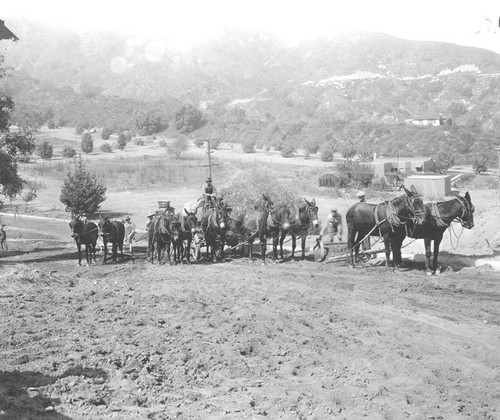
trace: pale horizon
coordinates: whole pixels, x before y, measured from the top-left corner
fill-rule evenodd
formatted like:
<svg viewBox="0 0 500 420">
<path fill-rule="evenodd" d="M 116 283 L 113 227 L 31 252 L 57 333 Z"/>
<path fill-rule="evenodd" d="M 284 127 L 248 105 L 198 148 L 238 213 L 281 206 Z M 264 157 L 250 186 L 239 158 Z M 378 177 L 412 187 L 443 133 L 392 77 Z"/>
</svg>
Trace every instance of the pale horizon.
<svg viewBox="0 0 500 420">
<path fill-rule="evenodd" d="M 4 19 L 9 28 L 9 19 L 22 17 L 56 27 L 67 28 L 80 32 L 112 31 L 131 37 L 154 37 L 167 39 L 170 44 L 181 51 L 187 51 L 196 44 L 221 35 L 228 30 L 247 30 L 274 34 L 287 43 L 294 43 L 351 31 L 379 32 L 405 39 L 445 42 L 488 49 L 500 54 L 500 31 L 499 25 L 500 8 L 491 0 L 481 0 L 463 6 L 447 0 L 440 2 L 424 0 L 419 3 L 389 0 L 375 2 L 363 0 L 344 1 L 314 0 L 307 1 L 261 0 L 246 1 L 216 0 L 210 2 L 197 0 L 180 2 L 147 0 L 137 2 L 112 0 L 108 1 L 89 0 L 81 3 L 58 0 L 49 0 L 42 2 L 34 0 L 19 0 L 2 6 L 0 19 Z"/>
</svg>

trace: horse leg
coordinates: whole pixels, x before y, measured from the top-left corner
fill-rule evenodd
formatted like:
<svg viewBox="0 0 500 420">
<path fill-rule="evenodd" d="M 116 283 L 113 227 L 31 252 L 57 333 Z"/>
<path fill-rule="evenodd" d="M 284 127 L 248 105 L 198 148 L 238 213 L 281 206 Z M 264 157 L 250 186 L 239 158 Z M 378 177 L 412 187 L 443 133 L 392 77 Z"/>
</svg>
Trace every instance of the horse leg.
<svg viewBox="0 0 500 420">
<path fill-rule="evenodd" d="M 278 258 L 278 254 L 277 249 L 278 251 L 279 236 L 279 232 L 273 234 L 273 259 L 275 262 Z"/>
<path fill-rule="evenodd" d="M 306 237 L 307 235 L 305 231 L 301 238 L 301 246 L 302 250 L 301 259 L 304 260 L 305 258 L 305 251 Z"/>
<path fill-rule="evenodd" d="M 292 247 L 291 258 L 293 261 L 295 256 L 296 240 L 296 236 L 293 234 L 291 235 L 292 239 Z"/>
<path fill-rule="evenodd" d="M 441 234 L 435 237 L 434 240 L 434 250 L 433 267 L 435 274 L 440 275 L 441 273 L 440 267 L 438 265 L 438 258 L 440 245 L 442 238 L 442 232 Z"/>
<path fill-rule="evenodd" d="M 284 240 L 286 236 L 286 231 L 282 231 L 284 232 L 280 232 L 279 236 L 280 254 L 281 259 L 284 259 L 283 248 L 283 246 Z"/>
<path fill-rule="evenodd" d="M 80 243 L 77 242 L 78 258 L 78 266 L 81 266 L 81 247 Z"/>
<path fill-rule="evenodd" d="M 89 257 L 89 250 L 90 244 L 86 243 L 85 246 L 85 250 L 87 266 L 91 265 L 90 264 Z"/>
<path fill-rule="evenodd" d="M 387 234 L 383 236 L 385 250 L 386 262 L 386 269 L 388 270 L 392 270 L 393 268 L 390 261 L 391 245 L 391 239 L 389 235 Z M 358 247 L 359 249 L 359 245 L 358 243 Z"/>
<path fill-rule="evenodd" d="M 425 239 L 424 237 L 425 255 L 426 259 L 425 257 L 426 273 L 428 275 L 430 275 L 434 274 L 434 267 L 431 263 L 432 251 L 431 249 L 432 245 L 432 240 L 430 237 L 426 237 Z M 435 243 L 434 246 L 435 248 Z"/>
<path fill-rule="evenodd" d="M 394 235 L 392 239 L 392 245 L 393 261 L 395 266 L 398 267 L 402 267 L 402 252 L 401 254 L 402 243 L 404 239 L 404 236 L 400 235 Z"/>
<path fill-rule="evenodd" d="M 266 261 L 265 260 L 267 249 L 267 242 L 266 238 L 264 234 L 261 234 L 260 237 L 261 256 L 262 262 L 264 262 Z"/>
</svg>

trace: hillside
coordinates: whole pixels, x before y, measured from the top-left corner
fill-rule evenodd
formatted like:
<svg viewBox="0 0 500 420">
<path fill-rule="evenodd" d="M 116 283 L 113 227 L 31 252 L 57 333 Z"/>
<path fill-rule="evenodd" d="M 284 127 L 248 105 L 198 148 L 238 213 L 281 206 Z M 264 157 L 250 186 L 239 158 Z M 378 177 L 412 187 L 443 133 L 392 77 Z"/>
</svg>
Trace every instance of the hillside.
<svg viewBox="0 0 500 420">
<path fill-rule="evenodd" d="M 297 144 L 305 138 L 342 142 L 351 134 L 349 141 L 373 143 L 377 136 L 372 132 L 392 126 L 389 144 L 395 140 L 406 120 L 418 115 L 451 117 L 457 126 L 473 127 L 475 140 L 494 142 L 494 134 L 500 127 L 499 85 L 500 81 L 500 56 L 490 51 L 444 43 L 405 40 L 378 33 L 353 33 L 288 47 L 269 34 L 229 33 L 183 54 L 174 51 L 165 40 L 147 40 L 127 39 L 112 33 L 82 34 L 59 30 L 27 21 L 14 21 L 10 24 L 22 41 L 7 46 L 5 56 L 10 75 L 1 82 L 18 104 L 40 108 L 73 125 L 84 119 L 96 125 L 130 126 L 136 113 L 145 108 L 158 109 L 169 119 L 182 104 L 191 104 L 203 111 L 208 124 L 203 135 L 215 132 L 227 140 L 240 141 L 249 136 L 265 137 L 275 123 L 284 140 Z M 355 134 L 337 129 L 344 124 L 371 125 L 369 130 L 358 128 Z M 420 135 L 412 133 L 405 147 L 409 153 L 417 153 L 414 142 Z M 440 134 L 440 144 L 449 144 L 446 134 Z M 458 135 L 450 143 L 459 142 Z"/>
</svg>

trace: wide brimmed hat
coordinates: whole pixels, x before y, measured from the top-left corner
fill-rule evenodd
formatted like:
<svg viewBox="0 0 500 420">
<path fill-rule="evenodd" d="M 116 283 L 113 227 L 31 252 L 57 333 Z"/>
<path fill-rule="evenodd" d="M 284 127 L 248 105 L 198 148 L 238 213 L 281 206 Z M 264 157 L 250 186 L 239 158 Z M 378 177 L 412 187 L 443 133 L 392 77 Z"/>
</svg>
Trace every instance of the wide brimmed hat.
<svg viewBox="0 0 500 420">
<path fill-rule="evenodd" d="M 364 197 L 366 195 L 364 191 L 361 191 L 357 193 L 357 197 Z"/>
<path fill-rule="evenodd" d="M 147 216 L 149 218 L 150 217 L 154 217 L 156 213 L 152 213 Z"/>
<path fill-rule="evenodd" d="M 130 219 L 130 216 L 128 216 L 124 219 L 127 221 L 131 220 Z"/>
</svg>

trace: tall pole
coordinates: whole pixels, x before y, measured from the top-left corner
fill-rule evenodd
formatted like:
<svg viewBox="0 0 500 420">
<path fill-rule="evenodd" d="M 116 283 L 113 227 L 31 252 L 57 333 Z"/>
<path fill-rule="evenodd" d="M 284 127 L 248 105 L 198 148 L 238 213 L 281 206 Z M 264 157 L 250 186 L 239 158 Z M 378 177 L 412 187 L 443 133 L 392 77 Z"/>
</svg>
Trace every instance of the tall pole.
<svg viewBox="0 0 500 420">
<path fill-rule="evenodd" d="M 210 180 L 212 177 L 212 171 L 211 154 L 212 153 L 211 150 L 210 139 L 207 139 L 207 150 L 208 160 L 209 176 Z"/>
</svg>

